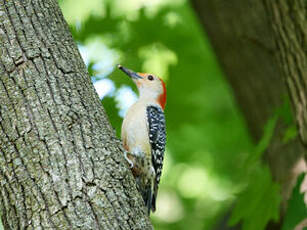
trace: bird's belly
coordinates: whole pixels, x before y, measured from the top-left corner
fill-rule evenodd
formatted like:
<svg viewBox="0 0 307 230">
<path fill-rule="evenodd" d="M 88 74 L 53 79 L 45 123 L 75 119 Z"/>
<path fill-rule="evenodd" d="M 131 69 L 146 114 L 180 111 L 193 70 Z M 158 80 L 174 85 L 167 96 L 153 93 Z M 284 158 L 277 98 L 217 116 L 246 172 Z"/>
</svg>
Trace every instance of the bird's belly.
<svg viewBox="0 0 307 230">
<path fill-rule="evenodd" d="M 145 118 L 146 112 L 144 111 L 137 113 L 136 113 L 132 111 L 132 113 L 128 113 L 123 123 L 123 127 L 122 128 L 128 132 L 124 134 L 125 138 L 125 144 L 126 144 L 128 148 L 130 153 L 135 155 L 140 154 L 150 154 L 151 148 L 150 149 L 149 139 L 147 131 L 148 130 L 147 125 Z"/>
</svg>

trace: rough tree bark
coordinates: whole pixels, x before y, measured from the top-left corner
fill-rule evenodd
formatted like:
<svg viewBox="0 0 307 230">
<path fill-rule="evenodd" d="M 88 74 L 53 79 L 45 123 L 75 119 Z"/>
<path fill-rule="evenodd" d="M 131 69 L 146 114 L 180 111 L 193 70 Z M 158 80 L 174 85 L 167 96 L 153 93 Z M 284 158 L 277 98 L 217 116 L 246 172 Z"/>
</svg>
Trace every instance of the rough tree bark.
<svg viewBox="0 0 307 230">
<path fill-rule="evenodd" d="M 104 112 L 70 32 L 59 8 L 56 0 L 0 0 L 0 7 L 0 184 L 0 203 L 2 219 L 5 229 L 153 229 L 143 207 L 143 202 L 136 189 L 133 178 L 122 156 L 119 144 Z"/>
<path fill-rule="evenodd" d="M 285 96 L 290 92 L 301 141 L 297 138 L 287 143 L 282 142 L 285 131 L 285 125 L 279 118 L 275 132 L 264 158 L 269 163 L 274 179 L 282 185 L 282 192 L 283 198 L 282 213 L 284 212 L 289 195 L 296 180 L 296 175 L 304 169 L 304 161 L 299 169 L 296 167 L 306 153 L 307 133 L 307 109 L 306 105 L 307 63 L 306 59 L 307 31 L 307 21 L 306 17 L 307 4 L 306 0 L 282 0 L 278 1 L 270 0 L 257 1 L 247 0 L 226 1 L 222 0 L 192 0 L 192 4 L 200 19 L 215 51 L 227 78 L 232 86 L 237 100 L 244 114 L 251 133 L 257 142 L 261 137 L 264 125 L 273 115 L 275 110 L 283 104 Z M 270 225 L 270 229 L 275 228 Z"/>
<path fill-rule="evenodd" d="M 274 42 L 276 46 L 276 51 L 275 53 L 281 74 L 287 84 L 292 100 L 292 104 L 294 109 L 299 132 L 301 140 L 305 147 L 307 147 L 307 3 L 305 0 L 283 1 L 264 0 L 264 4 L 269 20 L 270 29 L 273 31 Z"/>
</svg>

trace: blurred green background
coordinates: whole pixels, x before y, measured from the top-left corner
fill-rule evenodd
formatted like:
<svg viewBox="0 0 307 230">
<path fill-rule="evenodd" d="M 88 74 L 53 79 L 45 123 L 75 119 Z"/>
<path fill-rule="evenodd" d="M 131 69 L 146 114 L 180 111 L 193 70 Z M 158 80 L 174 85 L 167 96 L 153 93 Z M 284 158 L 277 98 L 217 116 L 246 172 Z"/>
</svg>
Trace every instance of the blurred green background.
<svg viewBox="0 0 307 230">
<path fill-rule="evenodd" d="M 262 154 L 269 142 L 274 129 L 276 120 L 275 115 L 267 123 L 263 137 L 259 143 L 252 143 L 244 120 L 235 101 L 230 87 L 224 77 L 205 34 L 199 24 L 192 8 L 187 0 L 59 0 L 64 16 L 70 27 L 103 105 L 114 128 L 119 136 L 122 119 L 127 109 L 137 98 L 136 88 L 130 80 L 114 67 L 119 63 L 138 72 L 148 72 L 159 76 L 166 82 L 168 93 L 166 109 L 167 129 L 167 148 L 157 204 L 157 210 L 151 217 L 156 230 L 207 229 L 224 229 L 221 224 L 224 215 L 230 213 L 228 224 L 234 225 L 240 223 L 243 230 L 262 230 L 270 220 L 278 221 L 280 198 L 278 185 L 272 182 L 270 171 L 260 160 Z M 302 199 L 298 191 L 297 199 Z M 292 228 L 285 226 L 284 230 Z"/>
</svg>

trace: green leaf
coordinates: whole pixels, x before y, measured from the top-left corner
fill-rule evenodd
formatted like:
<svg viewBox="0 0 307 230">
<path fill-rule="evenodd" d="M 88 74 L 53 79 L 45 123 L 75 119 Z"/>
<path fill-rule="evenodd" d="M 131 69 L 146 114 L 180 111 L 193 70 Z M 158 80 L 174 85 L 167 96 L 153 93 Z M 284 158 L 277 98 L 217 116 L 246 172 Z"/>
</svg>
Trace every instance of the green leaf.
<svg viewBox="0 0 307 230">
<path fill-rule="evenodd" d="M 242 191 L 238 198 L 237 202 L 231 216 L 229 223 L 231 225 L 235 225 L 241 221 L 243 230 L 263 230 L 271 219 L 277 221 L 279 217 L 279 208 L 281 199 L 280 194 L 280 189 L 277 183 L 273 182 L 269 168 L 261 162 L 261 157 L 269 145 L 275 129 L 277 121 L 280 115 L 276 111 L 273 116 L 269 119 L 264 128 L 264 134 L 259 142 L 252 152 L 253 152 L 245 164 L 245 167 L 247 184 L 246 188 Z"/>
<path fill-rule="evenodd" d="M 260 230 L 265 229 L 265 227 L 270 220 L 274 220 L 277 221 L 279 217 L 279 207 L 281 199 L 280 194 L 279 196 L 280 190 L 279 185 L 273 182 L 268 167 L 260 167 L 251 174 L 250 183 L 244 192 L 242 192 L 237 202 L 232 214 L 229 224 L 234 225 L 242 221 L 242 230 Z"/>
<path fill-rule="evenodd" d="M 300 187 L 302 183 L 305 176 L 305 174 L 301 174 L 298 178 L 297 183 L 294 189 L 293 190 L 292 195 L 288 203 L 288 207 L 287 212 L 284 219 L 284 223 L 282 229 L 283 230 L 293 230 L 297 224 L 299 224 L 303 219 L 307 217 L 307 208 L 304 202 L 304 194 L 300 192 Z"/>
<path fill-rule="evenodd" d="M 259 160 L 262 155 L 262 154 L 268 147 L 270 143 L 272 136 L 273 136 L 276 125 L 278 119 L 278 115 L 276 114 L 271 118 L 269 119 L 264 128 L 264 133 L 260 141 L 256 147 L 253 155 L 255 155 L 257 160 Z"/>
<path fill-rule="evenodd" d="M 297 129 L 295 124 L 294 124 L 292 125 L 291 125 L 286 129 L 282 140 L 285 144 L 297 137 L 298 134 Z"/>
</svg>

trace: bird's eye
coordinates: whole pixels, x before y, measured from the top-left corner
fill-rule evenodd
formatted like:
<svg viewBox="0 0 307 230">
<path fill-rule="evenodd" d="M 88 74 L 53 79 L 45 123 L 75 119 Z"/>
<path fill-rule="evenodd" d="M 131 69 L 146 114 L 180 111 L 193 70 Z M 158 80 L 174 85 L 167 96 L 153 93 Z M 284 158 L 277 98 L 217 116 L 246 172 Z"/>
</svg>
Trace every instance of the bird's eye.
<svg viewBox="0 0 307 230">
<path fill-rule="evenodd" d="M 150 81 L 154 80 L 154 77 L 152 75 L 148 75 L 147 79 L 148 77 L 148 81 L 149 79 Z"/>
</svg>

